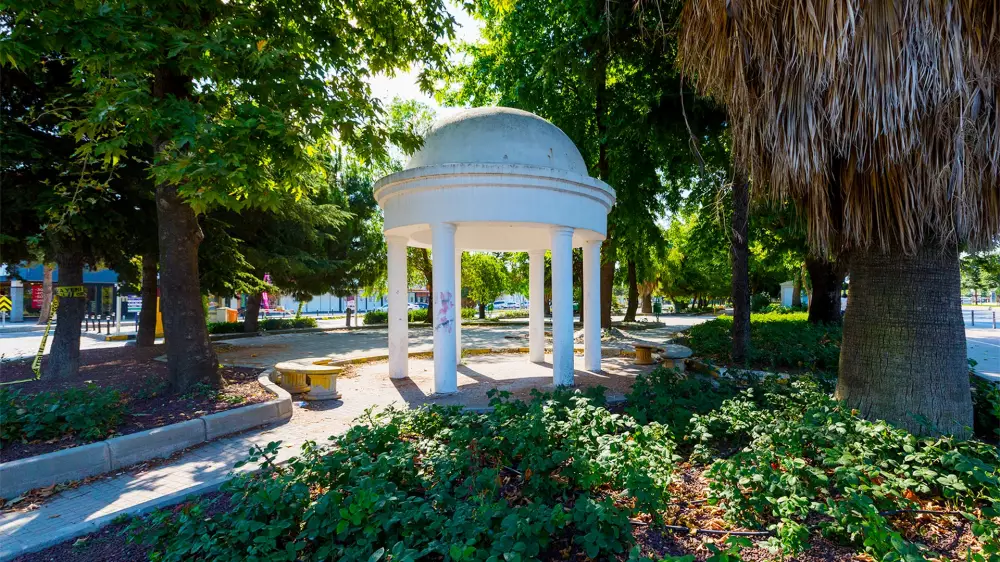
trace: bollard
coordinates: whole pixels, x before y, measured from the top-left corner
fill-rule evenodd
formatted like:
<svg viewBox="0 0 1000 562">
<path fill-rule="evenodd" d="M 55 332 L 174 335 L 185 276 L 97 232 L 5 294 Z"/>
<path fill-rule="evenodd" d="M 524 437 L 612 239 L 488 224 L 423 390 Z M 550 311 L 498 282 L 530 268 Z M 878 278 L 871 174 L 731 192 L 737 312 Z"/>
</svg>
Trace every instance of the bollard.
<svg viewBox="0 0 1000 562">
<path fill-rule="evenodd" d="M 992 328 L 995 329 L 997 328 L 996 319 L 996 310 L 992 311 Z"/>
<path fill-rule="evenodd" d="M 105 315 L 106 321 L 106 335 L 110 335 L 111 319 L 110 315 Z"/>
<path fill-rule="evenodd" d="M 975 310 L 971 310 L 970 312 L 971 318 L 971 325 L 974 326 L 975 326 Z"/>
</svg>

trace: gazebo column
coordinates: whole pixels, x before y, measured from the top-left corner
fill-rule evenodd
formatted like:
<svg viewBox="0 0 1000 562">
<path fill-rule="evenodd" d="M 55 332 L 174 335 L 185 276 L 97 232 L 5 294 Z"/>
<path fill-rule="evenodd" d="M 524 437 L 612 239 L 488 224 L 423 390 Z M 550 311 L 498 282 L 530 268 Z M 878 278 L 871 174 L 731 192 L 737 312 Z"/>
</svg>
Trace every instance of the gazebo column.
<svg viewBox="0 0 1000 562">
<path fill-rule="evenodd" d="M 460 249 L 456 249 L 455 254 L 455 305 L 456 309 L 455 320 L 456 350 L 456 365 L 460 365 L 462 361 L 462 298 L 462 259 L 463 251 Z"/>
<path fill-rule="evenodd" d="M 388 325 L 389 373 L 391 378 L 399 379 L 408 377 L 408 321 L 407 238 L 400 236 L 387 236 L 387 270 L 388 292 Z"/>
<path fill-rule="evenodd" d="M 600 298 L 600 252 L 601 240 L 587 240 L 583 246 L 583 297 L 584 329 L 584 365 L 586 370 L 596 372 L 601 371 L 601 321 Z"/>
<path fill-rule="evenodd" d="M 457 392 L 456 316 L 456 309 L 455 283 L 456 279 L 455 262 L 456 253 L 455 242 L 456 225 L 452 223 L 431 223 L 433 260 L 432 268 L 433 278 L 433 309 L 428 311 L 433 317 L 434 337 L 434 394 L 451 394 Z"/>
<path fill-rule="evenodd" d="M 544 327 L 544 303 L 545 299 L 544 282 L 544 260 L 545 250 L 531 250 L 529 254 L 529 361 L 536 363 L 544 363 L 545 344 Z"/>
<path fill-rule="evenodd" d="M 553 350 L 553 383 L 558 386 L 572 386 L 574 377 L 573 307 L 572 262 L 573 264 L 572 247 L 573 228 L 563 227 L 553 227 L 551 235 L 552 269 L 552 318 Z"/>
</svg>

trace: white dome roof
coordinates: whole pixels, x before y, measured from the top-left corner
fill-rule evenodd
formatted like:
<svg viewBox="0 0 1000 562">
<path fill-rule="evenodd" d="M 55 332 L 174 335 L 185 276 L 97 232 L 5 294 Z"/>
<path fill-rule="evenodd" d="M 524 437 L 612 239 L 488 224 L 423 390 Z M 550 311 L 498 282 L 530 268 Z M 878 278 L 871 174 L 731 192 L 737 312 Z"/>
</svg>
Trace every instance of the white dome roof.
<svg viewBox="0 0 1000 562">
<path fill-rule="evenodd" d="M 517 109 L 502 107 L 486 107 L 465 110 L 436 122 L 425 138 L 422 148 L 414 153 L 406 167 L 407 170 L 445 164 L 511 164 L 544 167 L 566 171 L 584 176 L 588 175 L 586 164 L 576 146 L 562 130 L 537 115 Z"/>
</svg>

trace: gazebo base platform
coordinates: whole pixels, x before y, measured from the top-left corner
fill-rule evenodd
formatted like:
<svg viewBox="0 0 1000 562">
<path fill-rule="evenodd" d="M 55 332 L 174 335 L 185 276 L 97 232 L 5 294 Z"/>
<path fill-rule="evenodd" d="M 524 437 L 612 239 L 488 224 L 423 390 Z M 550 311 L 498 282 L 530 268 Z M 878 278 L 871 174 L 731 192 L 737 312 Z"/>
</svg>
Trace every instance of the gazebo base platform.
<svg viewBox="0 0 1000 562">
<path fill-rule="evenodd" d="M 458 369 L 458 392 L 446 395 L 434 394 L 434 367 L 432 358 L 410 357 L 408 363 L 409 377 L 402 379 L 391 379 L 388 375 L 388 364 L 384 361 L 352 366 L 338 382 L 338 388 L 352 401 L 366 402 L 365 396 L 415 406 L 422 404 L 457 405 L 472 407 L 484 407 L 489 405 L 491 390 L 510 393 L 512 399 L 531 400 L 531 390 L 550 392 L 554 390 L 552 371 L 552 356 L 547 354 L 543 363 L 531 363 L 526 353 L 505 353 L 485 355 L 466 355 Z M 607 388 L 607 397 L 621 397 L 628 394 L 637 374 L 651 372 L 657 365 L 640 366 L 634 364 L 631 357 L 605 357 L 602 362 L 602 373 L 593 373 L 583 369 L 583 355 L 575 355 L 574 389 L 584 389 L 599 386 Z"/>
</svg>

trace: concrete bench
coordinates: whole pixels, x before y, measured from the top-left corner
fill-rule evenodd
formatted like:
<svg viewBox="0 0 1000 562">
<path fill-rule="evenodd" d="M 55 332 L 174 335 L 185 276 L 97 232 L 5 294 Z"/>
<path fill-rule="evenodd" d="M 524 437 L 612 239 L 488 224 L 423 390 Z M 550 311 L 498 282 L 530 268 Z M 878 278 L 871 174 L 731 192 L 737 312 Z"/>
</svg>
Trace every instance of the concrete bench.
<svg viewBox="0 0 1000 562">
<path fill-rule="evenodd" d="M 327 365 L 316 363 L 302 363 L 290 361 L 277 364 L 274 368 L 280 376 L 280 385 L 292 394 L 307 393 L 303 398 L 307 400 L 321 400 L 338 399 L 342 396 L 336 391 L 336 376 L 343 371 L 343 367 Z"/>
<path fill-rule="evenodd" d="M 685 346 L 677 344 L 667 344 L 660 348 L 662 363 L 665 368 L 674 368 L 681 372 L 685 371 L 685 359 L 692 355 L 692 350 Z"/>
<path fill-rule="evenodd" d="M 652 353 L 655 351 L 659 351 L 663 348 L 656 346 L 645 344 L 634 344 L 635 352 L 635 364 L 640 365 L 649 365 L 653 364 Z"/>
</svg>

